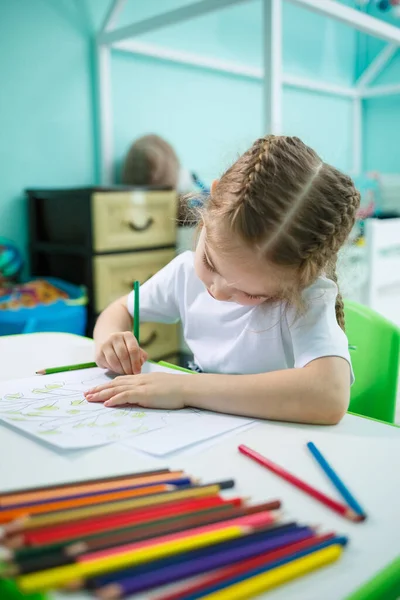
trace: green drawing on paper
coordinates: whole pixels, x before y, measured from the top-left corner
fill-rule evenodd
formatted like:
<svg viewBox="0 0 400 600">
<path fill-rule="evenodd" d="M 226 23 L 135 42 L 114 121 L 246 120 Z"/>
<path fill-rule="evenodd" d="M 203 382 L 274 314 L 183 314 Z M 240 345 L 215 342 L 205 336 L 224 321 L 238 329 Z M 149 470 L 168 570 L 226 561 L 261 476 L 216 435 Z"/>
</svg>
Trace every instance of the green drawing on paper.
<svg viewBox="0 0 400 600">
<path fill-rule="evenodd" d="M 69 414 L 80 414 L 81 412 L 80 410 L 76 409 L 71 409 L 66 412 Z"/>
<path fill-rule="evenodd" d="M 70 402 L 71 406 L 77 406 L 85 403 L 87 401 L 84 399 L 75 399 L 77 400 L 73 400 Z"/>
<path fill-rule="evenodd" d="M 149 430 L 148 429 L 147 427 L 139 427 L 130 431 L 130 433 L 135 434 L 139 433 L 143 433 Z"/>
<path fill-rule="evenodd" d="M 143 412 L 136 412 L 131 415 L 131 418 L 145 418 L 146 416 L 147 415 Z"/>
<path fill-rule="evenodd" d="M 14 394 L 8 394 L 4 396 L 5 401 L 6 400 L 19 399 L 23 397 L 23 394 L 21 393 L 16 393 Z"/>
<path fill-rule="evenodd" d="M 51 405 L 45 405 L 38 407 L 38 410 L 55 411 L 59 410 L 59 408 L 53 404 Z"/>
<path fill-rule="evenodd" d="M 60 433 L 60 431 L 56 429 L 49 429 L 51 430 L 38 431 L 37 433 L 40 435 L 45 435 L 43 436 L 58 434 Z"/>
</svg>

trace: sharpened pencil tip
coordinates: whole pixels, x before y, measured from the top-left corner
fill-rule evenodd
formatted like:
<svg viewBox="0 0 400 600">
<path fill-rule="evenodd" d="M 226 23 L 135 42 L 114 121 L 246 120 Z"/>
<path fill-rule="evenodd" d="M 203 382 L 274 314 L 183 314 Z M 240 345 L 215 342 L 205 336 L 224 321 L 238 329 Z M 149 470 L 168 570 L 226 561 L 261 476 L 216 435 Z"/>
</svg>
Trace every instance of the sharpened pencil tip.
<svg viewBox="0 0 400 600">
<path fill-rule="evenodd" d="M 366 515 L 364 514 L 357 513 L 351 509 L 349 509 L 346 513 L 346 517 L 352 521 L 356 523 L 362 522 L 366 520 Z"/>
<path fill-rule="evenodd" d="M 40 370 L 36 371 L 36 374 L 39 375 L 45 375 L 46 373 L 47 372 L 43 369 L 44 370 Z"/>
<path fill-rule="evenodd" d="M 0 547 L 0 568 L 4 561 L 10 560 L 12 557 L 12 553 L 8 548 L 4 547 Z"/>
</svg>

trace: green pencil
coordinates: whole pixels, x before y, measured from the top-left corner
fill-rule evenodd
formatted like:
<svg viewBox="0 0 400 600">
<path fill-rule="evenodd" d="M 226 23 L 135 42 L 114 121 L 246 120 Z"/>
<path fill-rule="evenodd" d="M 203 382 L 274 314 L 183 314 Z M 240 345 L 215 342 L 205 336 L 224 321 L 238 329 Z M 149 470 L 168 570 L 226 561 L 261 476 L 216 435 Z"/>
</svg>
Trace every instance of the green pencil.
<svg viewBox="0 0 400 600">
<path fill-rule="evenodd" d="M 134 283 L 134 305 L 133 328 L 133 334 L 140 346 L 140 333 L 139 329 L 140 321 L 140 297 L 139 299 L 140 291 L 140 283 L 136 280 Z"/>
<path fill-rule="evenodd" d="M 97 367 L 97 364 L 94 362 L 88 362 L 90 363 L 85 363 L 72 365 L 49 368 L 37 371 L 36 370 L 36 374 L 43 375 L 55 374 L 57 373 L 70 371 Z"/>
</svg>

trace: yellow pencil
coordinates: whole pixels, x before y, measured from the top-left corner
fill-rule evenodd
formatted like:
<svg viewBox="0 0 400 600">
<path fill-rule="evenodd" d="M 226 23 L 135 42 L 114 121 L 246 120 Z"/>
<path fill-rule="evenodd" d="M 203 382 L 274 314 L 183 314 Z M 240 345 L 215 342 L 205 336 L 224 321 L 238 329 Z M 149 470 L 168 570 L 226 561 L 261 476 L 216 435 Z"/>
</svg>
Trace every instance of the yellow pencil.
<svg viewBox="0 0 400 600">
<path fill-rule="evenodd" d="M 87 561 L 20 576 L 17 580 L 18 587 L 25 593 L 32 593 L 38 591 L 44 591 L 62 587 L 71 582 L 78 583 L 84 578 L 91 577 L 152 561 L 176 554 L 208 546 L 239 537 L 253 531 L 253 526 L 235 525 L 208 532 L 200 533 L 187 538 L 156 543 L 150 547 L 140 548 L 121 553 Z"/>
<path fill-rule="evenodd" d="M 257 597 L 261 594 L 273 588 L 313 571 L 337 560 L 341 555 L 343 547 L 339 544 L 330 546 L 298 559 L 294 561 L 248 579 L 237 583 L 215 592 L 207 595 L 207 600 L 241 600 Z"/>
<path fill-rule="evenodd" d="M 11 523 L 4 526 L 4 532 L 9 535 L 23 531 L 92 517 L 107 514 L 144 507 L 148 507 L 164 503 L 202 497 L 213 496 L 219 493 L 221 489 L 220 484 L 215 484 L 208 486 L 201 486 L 164 493 L 147 496 L 130 500 L 108 503 L 103 505 L 93 506 L 87 508 L 66 510 L 42 515 L 23 518 L 18 519 Z"/>
</svg>

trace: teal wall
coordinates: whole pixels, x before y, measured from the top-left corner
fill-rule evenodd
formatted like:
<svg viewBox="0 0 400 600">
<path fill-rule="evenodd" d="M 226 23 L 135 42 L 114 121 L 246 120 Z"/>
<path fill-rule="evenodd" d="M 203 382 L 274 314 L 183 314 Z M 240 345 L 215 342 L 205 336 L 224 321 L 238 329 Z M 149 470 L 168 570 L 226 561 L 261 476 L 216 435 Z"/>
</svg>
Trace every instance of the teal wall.
<svg viewBox="0 0 400 600">
<path fill-rule="evenodd" d="M 0 154 L 1 164 L 0 191 L 0 234 L 13 239 L 24 249 L 26 241 L 26 219 L 23 189 L 27 187 L 84 185 L 94 183 L 96 178 L 96 148 L 93 109 L 93 55 L 91 49 L 91 37 L 103 19 L 110 0 L 13 0 L 0 3 Z M 114 52 L 112 62 L 116 170 L 133 138 L 152 130 L 168 138 L 176 148 L 184 164 L 208 180 L 218 175 L 256 137 L 264 133 L 262 126 L 262 91 L 260 82 Z M 350 86 L 356 69 L 356 35 L 352 30 L 285 2 L 284 9 L 284 69 L 289 73 Z M 261 2 L 256 0 L 211 14 L 187 24 L 143 36 L 143 41 L 194 52 L 200 52 L 256 66 L 262 65 Z M 293 89 L 285 89 L 283 100 L 284 126 L 285 133 L 298 135 L 318 150 L 325 159 L 345 170 L 351 169 L 351 101 Z M 120 21 L 121 25 L 135 18 L 140 19 L 183 4 L 183 0 L 128 0 L 128 5 Z"/>
<path fill-rule="evenodd" d="M 363 148 L 363 165 L 365 170 L 380 171 L 384 173 L 400 173 L 399 133 L 400 129 L 400 94 L 392 96 L 387 96 L 368 99 L 363 102 L 363 133 L 364 137 Z M 399 50 L 378 78 L 374 81 L 372 85 L 400 84 L 400 55 Z M 361 49 L 364 60 L 364 68 L 382 50 L 385 45 L 382 41 L 363 36 Z M 382 13 L 375 9 L 369 11 L 373 16 L 381 18 L 396 26 L 400 26 L 400 19 L 394 17 L 392 13 Z"/>
<path fill-rule="evenodd" d="M 93 181 L 94 168 L 93 151 L 93 130 L 90 81 L 88 24 L 84 14 L 67 10 L 68 3 L 48 0 L 12 0 L 12 2 L 0 2 L 0 224 L 0 234 L 14 240 L 24 249 L 26 238 L 26 215 L 23 189 L 30 186 L 60 186 L 88 184 Z"/>
</svg>

